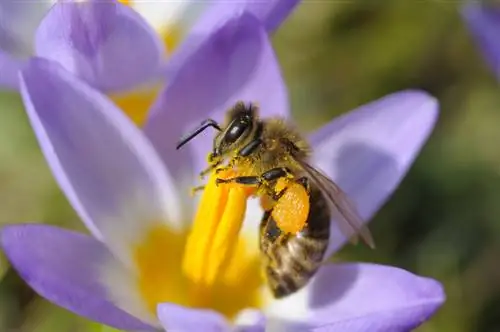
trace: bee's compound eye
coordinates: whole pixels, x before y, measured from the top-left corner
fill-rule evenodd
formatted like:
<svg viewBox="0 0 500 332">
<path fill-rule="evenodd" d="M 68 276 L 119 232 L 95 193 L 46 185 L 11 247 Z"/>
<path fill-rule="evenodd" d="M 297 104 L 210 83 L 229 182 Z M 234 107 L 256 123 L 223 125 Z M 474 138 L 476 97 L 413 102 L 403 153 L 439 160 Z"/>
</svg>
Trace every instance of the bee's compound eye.
<svg viewBox="0 0 500 332">
<path fill-rule="evenodd" d="M 225 134 L 224 139 L 226 143 L 230 144 L 235 142 L 241 137 L 248 127 L 248 122 L 239 121 L 234 123 L 233 123 Z"/>
</svg>

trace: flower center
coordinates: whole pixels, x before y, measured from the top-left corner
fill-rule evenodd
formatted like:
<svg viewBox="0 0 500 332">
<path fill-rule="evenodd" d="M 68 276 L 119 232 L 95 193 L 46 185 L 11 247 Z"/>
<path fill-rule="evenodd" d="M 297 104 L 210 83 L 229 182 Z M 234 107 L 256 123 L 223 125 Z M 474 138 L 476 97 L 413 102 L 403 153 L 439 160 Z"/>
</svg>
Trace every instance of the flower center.
<svg viewBox="0 0 500 332">
<path fill-rule="evenodd" d="M 214 180 L 222 174 L 212 174 L 206 185 L 191 232 L 175 233 L 164 226 L 152 229 L 134 250 L 134 258 L 138 271 L 138 289 L 150 312 L 155 314 L 157 305 L 163 302 L 171 302 L 186 306 L 198 308 L 209 308 L 220 312 L 230 319 L 244 308 L 261 306 L 260 288 L 262 284 L 259 254 L 251 251 L 246 239 L 239 234 L 244 217 L 247 199 L 251 192 L 245 188 L 237 185 L 216 185 Z"/>
</svg>

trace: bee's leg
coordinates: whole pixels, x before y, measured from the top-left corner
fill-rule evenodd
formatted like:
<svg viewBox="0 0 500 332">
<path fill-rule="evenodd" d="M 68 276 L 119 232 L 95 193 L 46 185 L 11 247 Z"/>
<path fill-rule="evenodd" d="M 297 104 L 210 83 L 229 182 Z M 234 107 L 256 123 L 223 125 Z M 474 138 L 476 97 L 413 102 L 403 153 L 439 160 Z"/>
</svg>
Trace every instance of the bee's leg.
<svg viewBox="0 0 500 332">
<path fill-rule="evenodd" d="M 266 181 L 275 181 L 279 179 L 280 178 L 286 177 L 290 177 L 291 173 L 289 169 L 285 167 L 277 167 L 279 168 L 274 168 L 267 171 L 262 174 L 261 177 Z"/>
<path fill-rule="evenodd" d="M 191 195 L 193 196 L 197 193 L 195 192 L 201 191 L 205 189 L 205 187 L 203 184 L 202 186 L 198 186 L 191 188 Z"/>
<path fill-rule="evenodd" d="M 241 176 L 232 178 L 224 179 L 219 178 L 216 180 L 216 184 L 226 183 L 230 183 L 232 182 L 245 185 L 267 185 L 268 182 L 276 181 L 277 179 L 290 176 L 290 170 L 284 167 L 280 167 L 278 168 L 274 168 L 270 170 L 265 172 L 260 176 Z"/>
<path fill-rule="evenodd" d="M 307 193 L 310 194 L 310 187 L 309 178 L 306 177 L 302 177 L 298 179 L 297 180 L 296 182 L 300 184 L 305 188 Z"/>
<path fill-rule="evenodd" d="M 307 194 L 310 194 L 310 188 L 309 179 L 306 177 L 302 177 L 298 179 L 297 178 L 296 182 L 302 185 L 306 190 Z M 284 195 L 288 188 L 289 187 L 285 187 L 285 188 L 271 196 L 273 199 L 273 200 L 277 201 Z"/>
<path fill-rule="evenodd" d="M 220 178 L 216 179 L 216 184 L 227 183 L 236 183 L 246 185 L 258 185 L 262 184 L 263 181 L 262 181 L 261 177 L 255 176 L 241 176 L 239 177 L 238 177 L 223 179 Z"/>
<path fill-rule="evenodd" d="M 251 141 L 246 145 L 241 148 L 238 153 L 238 156 L 243 157 L 247 157 L 253 153 L 259 147 L 260 147 L 263 142 L 260 138 L 258 138 L 256 139 Z"/>
<path fill-rule="evenodd" d="M 199 176 L 202 178 L 213 170 L 217 168 L 222 162 L 223 161 L 219 161 L 209 166 L 204 170 L 201 172 L 200 172 Z"/>
</svg>

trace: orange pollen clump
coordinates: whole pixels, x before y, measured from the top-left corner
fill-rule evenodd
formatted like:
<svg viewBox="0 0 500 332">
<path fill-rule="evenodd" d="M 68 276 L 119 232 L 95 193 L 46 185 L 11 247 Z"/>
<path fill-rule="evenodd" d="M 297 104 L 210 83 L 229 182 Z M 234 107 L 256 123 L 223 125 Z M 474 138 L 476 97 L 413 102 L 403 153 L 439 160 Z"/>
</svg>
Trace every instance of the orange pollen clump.
<svg viewBox="0 0 500 332">
<path fill-rule="evenodd" d="M 294 234 L 302 230 L 306 224 L 309 214 L 310 206 L 309 195 L 303 185 L 291 181 L 286 187 L 286 191 L 284 193 L 272 208 L 272 216 L 279 228 L 284 232 Z M 278 183 L 277 192 L 283 188 L 283 184 Z M 285 178 L 283 181 L 287 181 Z"/>
</svg>

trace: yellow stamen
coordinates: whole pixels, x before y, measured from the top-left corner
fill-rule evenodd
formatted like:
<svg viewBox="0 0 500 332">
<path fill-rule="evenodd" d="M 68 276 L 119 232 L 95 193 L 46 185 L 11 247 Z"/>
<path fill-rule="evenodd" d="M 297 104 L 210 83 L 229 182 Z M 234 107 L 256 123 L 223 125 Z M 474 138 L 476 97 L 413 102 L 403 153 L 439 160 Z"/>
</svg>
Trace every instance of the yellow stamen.
<svg viewBox="0 0 500 332">
<path fill-rule="evenodd" d="M 208 284 L 213 284 L 220 271 L 226 268 L 228 261 L 236 246 L 244 217 L 246 209 L 246 203 L 248 198 L 243 188 L 234 185 L 229 191 L 227 203 L 217 229 L 208 258 L 208 268 L 206 278 Z"/>
<path fill-rule="evenodd" d="M 124 93 L 114 94 L 110 96 L 113 101 L 122 109 L 124 113 L 128 115 L 133 122 L 139 126 L 143 125 L 146 119 L 148 111 L 155 100 L 158 93 L 160 89 L 160 86 L 157 86 L 153 88 L 147 88 L 139 90 L 135 90 L 131 92 Z"/>
<path fill-rule="evenodd" d="M 248 198 L 249 192 L 239 185 L 233 184 L 224 184 L 216 185 L 216 178 L 221 177 L 228 177 L 229 172 L 222 172 L 217 174 L 213 171 L 207 183 L 194 223 L 193 228 L 188 239 L 183 262 L 183 272 L 198 285 L 205 287 L 213 285 L 216 279 L 226 267 L 231 256 L 236 246 L 246 209 L 246 202 Z"/>
<path fill-rule="evenodd" d="M 161 32 L 162 39 L 166 48 L 170 55 L 174 49 L 178 46 L 183 36 L 182 31 L 181 29 L 173 25 L 170 25 Z"/>
<path fill-rule="evenodd" d="M 213 172 L 207 183 L 193 224 L 193 228 L 188 238 L 185 249 L 185 253 L 182 267 L 185 274 L 198 284 L 202 284 L 203 280 L 207 255 L 210 249 L 211 241 L 215 235 L 216 230 L 228 197 L 228 188 L 225 186 L 218 187 L 215 183 L 217 176 Z"/>
<path fill-rule="evenodd" d="M 217 174 L 212 173 L 204 191 L 192 229 L 181 233 L 170 230 L 166 224 L 150 228 L 133 248 L 133 256 L 136 267 L 138 291 L 150 313 L 155 315 L 157 304 L 164 302 L 170 302 L 190 307 L 211 309 L 222 313 L 229 319 L 233 319 L 240 310 L 250 307 L 259 307 L 263 304 L 260 291 L 263 281 L 261 273 L 259 253 L 249 246 L 246 238 L 238 234 L 243 220 L 247 198 L 253 191 L 245 187 L 233 184 L 222 184 L 218 186 L 214 183 L 217 177 L 229 177 L 228 171 Z M 256 242 L 257 230 L 250 239 Z"/>
</svg>

